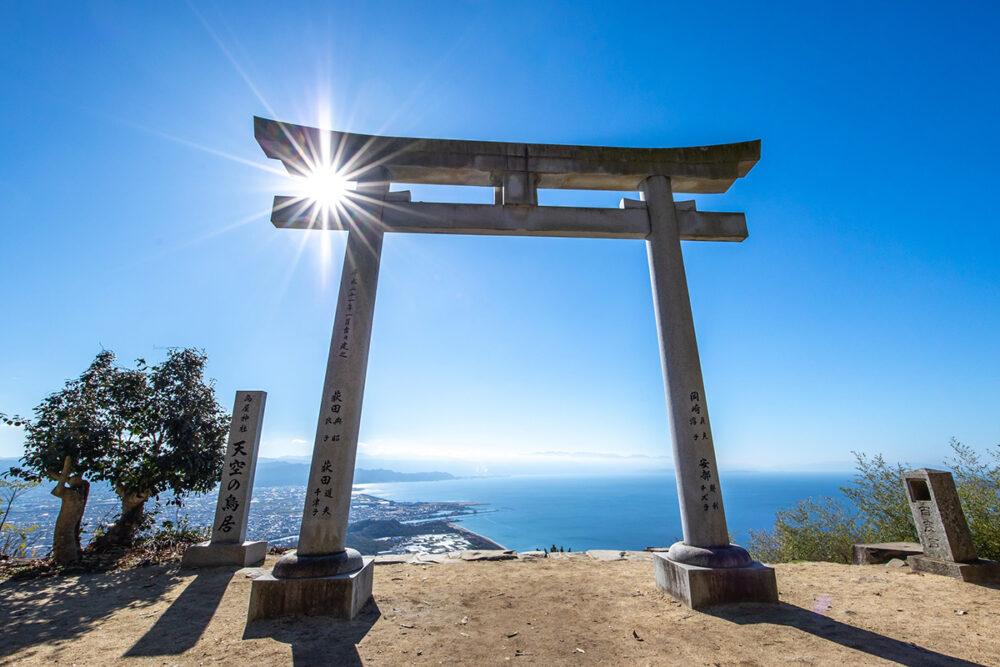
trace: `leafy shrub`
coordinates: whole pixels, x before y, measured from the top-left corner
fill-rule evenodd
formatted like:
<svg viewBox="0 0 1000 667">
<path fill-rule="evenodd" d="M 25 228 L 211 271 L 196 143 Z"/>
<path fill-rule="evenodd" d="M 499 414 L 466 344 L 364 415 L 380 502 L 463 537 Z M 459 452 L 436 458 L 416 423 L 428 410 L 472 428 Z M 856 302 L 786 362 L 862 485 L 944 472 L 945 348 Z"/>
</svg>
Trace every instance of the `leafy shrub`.
<svg viewBox="0 0 1000 667">
<path fill-rule="evenodd" d="M 26 482 L 6 479 L 6 475 L 0 478 L 0 558 L 10 558 L 26 556 L 28 538 L 30 533 L 37 529 L 38 525 L 24 526 L 16 526 L 7 521 L 10 512 L 15 501 L 25 492 L 39 484 L 35 482 Z"/>
<path fill-rule="evenodd" d="M 26 527 L 19 527 L 6 522 L 0 529 L 0 558 L 22 558 L 27 556 L 27 546 L 29 534 L 38 528 L 37 524 Z"/>
<path fill-rule="evenodd" d="M 778 509 L 772 530 L 750 531 L 748 548 L 756 559 L 766 562 L 786 562 L 796 560 L 817 560 L 848 563 L 852 560 L 853 544 L 863 542 L 918 541 L 902 480 L 902 473 L 909 468 L 904 464 L 889 465 L 880 454 L 870 458 L 855 452 L 857 472 L 851 486 L 841 487 L 848 504 L 829 498 L 803 500 L 791 507 Z M 989 453 L 994 465 L 983 462 L 976 453 L 953 438 L 949 444 L 956 457 L 944 463 L 951 472 L 980 558 L 1000 559 L 1000 447 Z"/>
<path fill-rule="evenodd" d="M 157 527 L 149 529 L 140 534 L 138 542 L 139 548 L 155 551 L 170 550 L 209 540 L 212 532 L 211 526 L 191 524 L 188 515 L 182 515 L 176 523 L 168 520 L 164 521 Z"/>
<path fill-rule="evenodd" d="M 952 472 L 978 555 L 982 558 L 1000 560 L 1000 446 L 989 454 L 994 463 L 990 466 L 982 461 L 976 453 L 953 438 L 950 444 L 957 457 L 947 462 Z"/>
<path fill-rule="evenodd" d="M 801 500 L 790 508 L 779 509 L 776 513 L 776 523 L 771 531 L 750 531 L 750 540 L 748 546 L 756 559 L 766 562 L 786 562 L 796 560 L 827 561 L 847 563 L 851 561 L 853 547 L 858 533 L 858 522 L 841 502 L 831 498 Z"/>
<path fill-rule="evenodd" d="M 855 452 L 857 473 L 851 486 L 842 487 L 841 491 L 853 505 L 859 528 L 856 541 L 917 541 L 917 534 L 901 476 L 910 467 L 902 464 L 889 465 L 879 453 L 870 459 L 864 455 Z"/>
</svg>

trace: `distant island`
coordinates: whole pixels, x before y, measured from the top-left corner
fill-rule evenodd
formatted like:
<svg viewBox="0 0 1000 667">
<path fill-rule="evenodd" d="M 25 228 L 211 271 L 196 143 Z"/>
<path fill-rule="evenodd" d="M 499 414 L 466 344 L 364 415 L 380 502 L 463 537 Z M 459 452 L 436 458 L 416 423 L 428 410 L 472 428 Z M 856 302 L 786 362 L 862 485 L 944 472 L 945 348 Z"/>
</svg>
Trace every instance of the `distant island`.
<svg viewBox="0 0 1000 667">
<path fill-rule="evenodd" d="M 291 461 L 279 459 L 269 459 L 261 458 L 257 464 L 254 484 L 258 487 L 304 485 L 308 479 L 310 463 L 303 461 Z M 426 472 L 404 473 L 386 469 L 370 469 L 356 468 L 354 478 L 354 484 L 401 482 L 415 482 L 448 480 L 457 478 L 449 473 L 436 471 Z"/>
</svg>

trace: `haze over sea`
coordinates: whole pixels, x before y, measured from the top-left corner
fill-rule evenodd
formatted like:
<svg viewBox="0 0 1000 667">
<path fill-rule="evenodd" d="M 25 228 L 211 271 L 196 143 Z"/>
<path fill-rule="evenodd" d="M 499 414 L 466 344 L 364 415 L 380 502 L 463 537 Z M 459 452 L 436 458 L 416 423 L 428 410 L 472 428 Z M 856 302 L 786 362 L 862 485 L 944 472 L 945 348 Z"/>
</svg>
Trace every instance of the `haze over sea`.
<svg viewBox="0 0 1000 667">
<path fill-rule="evenodd" d="M 648 546 L 668 546 L 682 536 L 675 482 L 671 470 L 654 473 L 610 476 L 545 476 L 533 475 L 481 478 L 467 478 L 427 482 L 378 483 L 356 485 L 361 492 L 395 501 L 461 501 L 489 503 L 477 514 L 462 517 L 460 525 L 519 552 L 553 545 L 580 549 L 642 549 Z M 769 529 L 774 525 L 775 511 L 809 497 L 843 497 L 840 488 L 852 480 L 851 472 L 823 473 L 786 473 L 722 471 L 722 486 L 729 529 L 738 543 L 745 544 L 751 530 Z"/>
</svg>

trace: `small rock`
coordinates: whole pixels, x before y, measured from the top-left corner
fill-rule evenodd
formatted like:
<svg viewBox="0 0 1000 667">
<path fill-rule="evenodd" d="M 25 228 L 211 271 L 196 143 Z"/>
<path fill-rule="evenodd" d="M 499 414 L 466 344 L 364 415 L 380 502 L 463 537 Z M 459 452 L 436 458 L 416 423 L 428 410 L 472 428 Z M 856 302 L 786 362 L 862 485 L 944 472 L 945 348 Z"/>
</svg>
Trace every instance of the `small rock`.
<svg viewBox="0 0 1000 667">
<path fill-rule="evenodd" d="M 485 561 L 508 560 L 517 559 L 516 553 L 511 550 L 467 550 L 462 553 L 462 560 L 467 561 Z"/>
<path fill-rule="evenodd" d="M 414 558 L 414 554 L 384 554 L 375 556 L 375 565 L 406 564 L 412 562 Z"/>
<path fill-rule="evenodd" d="M 967 613 L 967 611 L 963 610 L 955 610 L 955 614 L 958 615 L 966 615 Z"/>
<path fill-rule="evenodd" d="M 583 654 L 586 652 L 581 648 L 578 647 L 574 649 L 574 653 L 575 652 Z"/>
</svg>

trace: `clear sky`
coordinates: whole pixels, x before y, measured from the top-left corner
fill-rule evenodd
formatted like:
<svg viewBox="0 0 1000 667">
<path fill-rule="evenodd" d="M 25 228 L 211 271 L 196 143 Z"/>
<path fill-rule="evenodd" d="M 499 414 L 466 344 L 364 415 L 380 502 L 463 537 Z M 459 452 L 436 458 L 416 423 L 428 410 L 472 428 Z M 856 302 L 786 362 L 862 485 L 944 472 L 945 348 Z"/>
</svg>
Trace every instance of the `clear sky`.
<svg viewBox="0 0 1000 667">
<path fill-rule="evenodd" d="M 600 3 L 467 3 L 350 2 L 84 3 L 7 2 L 0 9 L 0 125 L 3 129 L 0 366 L 0 411 L 25 413 L 84 369 L 103 346 L 123 360 L 160 360 L 169 346 L 205 348 L 221 401 L 228 406 L 236 389 L 267 390 L 262 456 L 302 456 L 311 451 L 344 243 L 343 234 L 274 229 L 267 219 L 272 196 L 289 192 L 252 137 L 253 115 L 358 132 L 447 138 L 654 147 L 764 140 L 761 162 L 726 194 L 699 197 L 699 209 L 746 211 L 751 236 L 742 244 L 685 242 L 684 254 L 720 466 L 732 468 L 850 469 L 853 449 L 919 464 L 940 464 L 952 435 L 982 451 L 1000 443 L 1000 229 L 998 225 L 1000 20 L 994 3 Z M 670 466 L 667 420 L 644 243 L 640 241 L 393 235 L 385 240 L 361 436 L 359 465 L 461 472 Z M 620 193 L 544 194 L 543 202 L 615 206 Z M 0 456 L 20 456 L 21 431 L 2 427 Z M 414 190 L 415 198 L 484 196 Z"/>
</svg>

